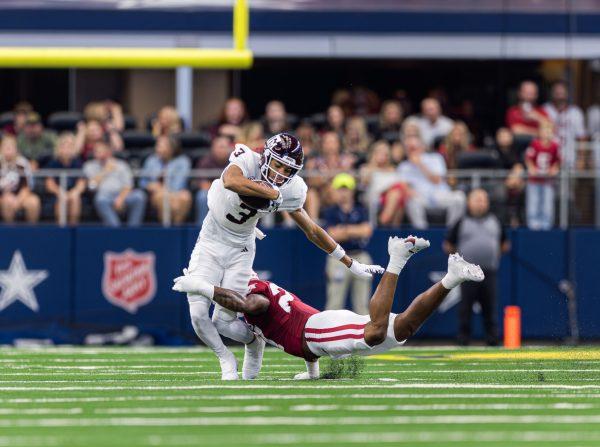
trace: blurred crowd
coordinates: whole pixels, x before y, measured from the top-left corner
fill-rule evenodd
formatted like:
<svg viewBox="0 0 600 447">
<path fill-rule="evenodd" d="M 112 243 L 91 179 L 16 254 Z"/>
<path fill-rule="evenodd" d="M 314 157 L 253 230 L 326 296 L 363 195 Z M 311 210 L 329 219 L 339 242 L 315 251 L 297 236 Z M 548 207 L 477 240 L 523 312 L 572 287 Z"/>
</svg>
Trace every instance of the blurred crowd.
<svg viewBox="0 0 600 447">
<path fill-rule="evenodd" d="M 287 105 L 277 99 L 267 103 L 262 116 L 251 118 L 242 99 L 228 98 L 217 122 L 191 131 L 173 106 L 164 106 L 142 124 L 123 112 L 121 105 L 111 101 L 90 102 L 83 112 L 55 112 L 44 120 L 27 101 L 16 104 L 13 111 L 0 114 L 0 207 L 3 222 L 53 220 L 73 224 L 99 221 L 112 226 L 157 222 L 175 224 L 201 221 L 207 212 L 207 190 L 226 165 L 235 143 L 243 143 L 260 153 L 266 138 L 283 131 L 295 132 L 305 151 L 304 175 L 309 186 L 306 209 L 313 218 L 322 219 L 339 198 L 331 181 L 341 172 L 350 174 L 354 180 L 352 191 L 358 201 L 376 217 L 378 226 L 397 227 L 405 223 L 421 229 L 433 224 L 454 225 L 467 211 L 466 196 L 472 187 L 473 170 L 504 170 L 505 177 L 477 184 L 487 191 L 495 211 L 505 224 L 545 230 L 555 225 L 555 194 L 561 169 L 589 169 L 592 161 L 584 147 L 591 134 L 600 132 L 600 106 L 591 107 L 586 114 L 570 100 L 568 85 L 558 81 L 549 88 L 548 102 L 539 105 L 537 84 L 525 79 L 518 88 L 518 101 L 506 111 L 505 125 L 493 135 L 482 135 L 467 106 L 459 110 L 448 110 L 444 92 L 436 89 L 415 105 L 401 92 L 383 102 L 367 89 L 337 91 L 326 111 L 302 118 L 290 113 Z M 278 216 L 275 223 L 286 225 L 286 216 Z M 467 178 L 460 173 L 471 169 Z M 33 175 L 43 169 L 45 176 Z"/>
</svg>

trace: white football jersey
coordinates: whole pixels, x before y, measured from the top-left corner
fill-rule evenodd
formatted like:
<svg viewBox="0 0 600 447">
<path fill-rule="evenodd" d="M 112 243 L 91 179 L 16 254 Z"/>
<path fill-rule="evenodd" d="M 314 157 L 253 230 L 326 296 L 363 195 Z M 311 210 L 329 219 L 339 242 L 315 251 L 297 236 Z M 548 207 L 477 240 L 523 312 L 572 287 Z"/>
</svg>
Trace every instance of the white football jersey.
<svg viewBox="0 0 600 447">
<path fill-rule="evenodd" d="M 208 193 L 208 202 L 209 212 L 202 225 L 201 233 L 206 237 L 217 238 L 223 243 L 230 245 L 243 247 L 254 241 L 254 230 L 259 219 L 267 214 L 267 211 L 257 211 L 244 204 L 236 193 L 225 188 L 221 177 L 212 183 Z M 230 163 L 224 172 L 232 165 L 238 166 L 242 171 L 244 176 L 250 179 L 261 179 L 260 168 L 261 156 L 243 144 L 237 144 L 229 159 Z M 307 187 L 303 179 L 297 175 L 289 183 L 280 188 L 284 200 L 278 210 L 282 211 L 294 211 L 303 207 L 306 197 Z"/>
</svg>

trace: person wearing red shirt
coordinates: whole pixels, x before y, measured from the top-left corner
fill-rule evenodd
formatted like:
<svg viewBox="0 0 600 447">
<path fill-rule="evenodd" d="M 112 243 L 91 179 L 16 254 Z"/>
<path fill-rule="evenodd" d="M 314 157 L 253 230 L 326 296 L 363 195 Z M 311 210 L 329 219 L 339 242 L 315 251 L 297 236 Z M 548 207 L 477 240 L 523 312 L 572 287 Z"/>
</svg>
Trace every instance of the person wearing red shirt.
<svg viewBox="0 0 600 447">
<path fill-rule="evenodd" d="M 506 118 L 506 124 L 511 130 L 516 137 L 524 138 L 529 140 L 537 136 L 541 124 L 550 120 L 544 108 L 536 104 L 538 97 L 538 87 L 533 81 L 525 80 L 520 85 L 518 95 L 519 103 L 507 109 Z"/>
<path fill-rule="evenodd" d="M 557 175 L 560 169 L 560 146 L 554 138 L 553 126 L 547 122 L 542 124 L 540 128 L 539 137 L 532 141 L 525 154 L 525 162 L 529 176 L 526 191 L 526 213 L 528 227 L 534 230 L 541 230 L 550 229 L 554 222 L 554 183 L 553 178 Z"/>
</svg>

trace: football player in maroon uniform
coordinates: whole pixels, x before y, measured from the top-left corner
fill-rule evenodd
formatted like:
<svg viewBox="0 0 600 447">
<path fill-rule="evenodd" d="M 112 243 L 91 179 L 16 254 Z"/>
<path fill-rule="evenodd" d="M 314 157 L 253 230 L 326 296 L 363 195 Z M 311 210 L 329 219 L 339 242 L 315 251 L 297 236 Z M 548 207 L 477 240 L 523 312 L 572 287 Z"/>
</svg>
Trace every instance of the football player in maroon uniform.
<svg viewBox="0 0 600 447">
<path fill-rule="evenodd" d="M 250 280 L 250 292 L 245 297 L 234 291 L 214 286 L 194 275 L 186 275 L 175 279 L 174 291 L 197 293 L 208 297 L 231 311 L 243 313 L 247 322 L 254 326 L 256 334 L 289 354 L 306 359 L 307 372 L 296 375 L 297 380 L 319 378 L 318 358 L 324 356 L 339 358 L 355 355 L 371 355 L 381 353 L 402 345 L 412 336 L 444 299 L 451 289 L 466 281 L 483 281 L 484 275 L 479 266 L 468 263 L 458 254 L 449 255 L 448 272 L 442 280 L 416 297 L 404 312 L 397 314 L 391 312 L 399 273 L 412 255 L 428 247 L 431 243 L 424 239 L 410 236 L 406 238 L 391 237 L 388 242 L 389 264 L 369 304 L 369 315 L 360 315 L 347 310 L 332 310 L 320 312 L 304 303 L 297 297 L 273 283 L 256 279 Z"/>
</svg>

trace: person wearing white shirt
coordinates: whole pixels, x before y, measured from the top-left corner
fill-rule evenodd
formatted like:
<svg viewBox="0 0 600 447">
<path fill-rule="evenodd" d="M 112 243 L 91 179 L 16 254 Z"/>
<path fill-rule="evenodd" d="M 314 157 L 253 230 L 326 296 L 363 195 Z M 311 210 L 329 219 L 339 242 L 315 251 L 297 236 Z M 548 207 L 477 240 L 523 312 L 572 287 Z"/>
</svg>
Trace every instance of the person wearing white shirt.
<svg viewBox="0 0 600 447">
<path fill-rule="evenodd" d="M 441 114 L 441 107 L 439 101 L 434 98 L 426 98 L 421 103 L 421 116 L 417 117 L 416 121 L 419 127 L 422 140 L 427 147 L 431 148 L 435 141 L 438 139 L 444 138 L 451 130 L 453 126 L 453 120 Z"/>
<path fill-rule="evenodd" d="M 552 85 L 551 92 L 551 101 L 542 106 L 555 126 L 555 132 L 560 144 L 562 162 L 565 167 L 574 168 L 576 165 L 578 149 L 578 142 L 584 141 L 587 135 L 585 127 L 584 115 L 580 107 L 569 103 L 569 98 L 568 85 L 563 81 L 557 81 Z"/>
<path fill-rule="evenodd" d="M 428 224 L 426 214 L 427 209 L 446 209 L 446 225 L 452 225 L 465 214 L 466 200 L 463 191 L 452 191 L 444 179 L 447 172 L 446 164 L 442 156 L 438 153 L 426 153 L 423 143 L 419 137 L 409 137 L 404 140 L 404 144 L 408 159 L 399 165 L 398 172 L 401 180 L 409 184 L 411 188 L 411 193 L 406 208 L 407 214 L 413 226 L 419 229 L 427 228 Z"/>
</svg>

